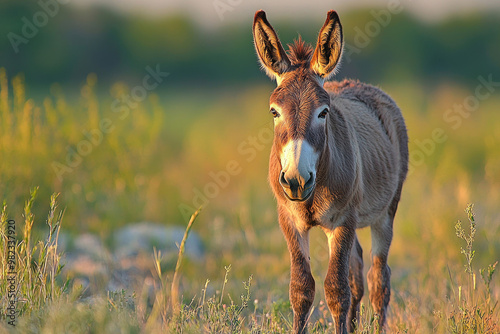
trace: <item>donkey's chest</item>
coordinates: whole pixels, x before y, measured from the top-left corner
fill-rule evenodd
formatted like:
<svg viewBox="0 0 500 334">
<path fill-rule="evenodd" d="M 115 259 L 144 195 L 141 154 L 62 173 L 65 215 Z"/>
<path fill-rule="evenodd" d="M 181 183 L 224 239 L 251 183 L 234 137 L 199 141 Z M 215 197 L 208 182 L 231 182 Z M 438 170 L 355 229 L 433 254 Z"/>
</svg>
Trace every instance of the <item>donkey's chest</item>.
<svg viewBox="0 0 500 334">
<path fill-rule="evenodd" d="M 299 204 L 295 204 L 287 207 L 290 214 L 291 219 L 298 230 L 304 230 L 316 226 L 321 226 L 329 229 L 333 229 L 341 225 L 346 221 L 347 213 L 345 210 L 340 210 L 332 205 L 326 205 L 323 207 L 309 207 Z"/>
</svg>

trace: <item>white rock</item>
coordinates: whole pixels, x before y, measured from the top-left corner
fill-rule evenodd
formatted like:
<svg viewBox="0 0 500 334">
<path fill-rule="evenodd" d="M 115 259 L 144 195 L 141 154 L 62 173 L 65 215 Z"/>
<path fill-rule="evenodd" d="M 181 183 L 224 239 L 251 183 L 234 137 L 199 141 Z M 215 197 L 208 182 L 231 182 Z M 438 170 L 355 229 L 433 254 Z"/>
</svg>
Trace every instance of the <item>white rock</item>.
<svg viewBox="0 0 500 334">
<path fill-rule="evenodd" d="M 162 255 L 176 255 L 184 234 L 184 228 L 173 226 L 166 226 L 161 224 L 148 222 L 142 222 L 140 223 L 132 224 L 121 229 L 115 233 L 114 240 L 114 244 L 116 249 L 115 254 L 119 257 L 125 257 L 134 256 L 142 252 L 149 253 L 153 253 L 154 246 L 157 251 L 161 251 Z M 185 249 L 185 256 L 195 259 L 200 259 L 203 255 L 203 249 L 201 240 L 195 231 L 191 231 L 186 242 Z"/>
</svg>

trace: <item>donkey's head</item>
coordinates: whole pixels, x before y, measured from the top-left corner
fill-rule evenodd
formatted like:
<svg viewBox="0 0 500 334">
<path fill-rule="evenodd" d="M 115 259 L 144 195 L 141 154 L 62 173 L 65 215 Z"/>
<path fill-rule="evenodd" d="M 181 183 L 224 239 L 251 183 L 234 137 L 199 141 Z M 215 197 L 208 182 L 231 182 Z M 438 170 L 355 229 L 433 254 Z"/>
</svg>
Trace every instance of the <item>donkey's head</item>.
<svg viewBox="0 0 500 334">
<path fill-rule="evenodd" d="M 330 110 L 330 100 L 329 95 L 323 88 L 324 81 L 334 74 L 335 69 L 341 57 L 343 40 L 341 25 L 336 11 L 328 11 L 326 22 L 320 30 L 315 50 L 300 39 L 290 46 L 287 54 L 283 48 L 276 33 L 268 21 L 264 11 L 259 11 L 255 13 L 253 28 L 254 42 L 258 56 L 262 66 L 270 77 L 276 80 L 278 85 L 270 97 L 270 111 L 274 119 L 274 151 L 281 166 L 281 170 L 279 174 L 279 182 L 287 198 L 293 201 L 303 201 L 309 198 L 315 189 L 316 181 L 316 172 L 321 155 L 327 150 L 327 122 Z"/>
</svg>

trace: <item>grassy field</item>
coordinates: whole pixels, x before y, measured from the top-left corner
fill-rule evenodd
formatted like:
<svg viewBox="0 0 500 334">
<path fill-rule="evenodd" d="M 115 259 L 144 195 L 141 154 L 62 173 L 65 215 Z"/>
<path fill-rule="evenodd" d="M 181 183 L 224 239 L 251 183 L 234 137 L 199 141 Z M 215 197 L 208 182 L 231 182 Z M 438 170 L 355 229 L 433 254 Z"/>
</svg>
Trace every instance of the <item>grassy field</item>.
<svg viewBox="0 0 500 334">
<path fill-rule="evenodd" d="M 288 299 L 289 264 L 287 248 L 276 220 L 275 202 L 267 183 L 267 161 L 272 138 L 272 123 L 267 111 L 267 102 L 272 86 L 268 85 L 193 91 L 179 89 L 146 91 L 146 97 L 127 103 L 122 98 L 135 89 L 119 82 L 111 87 L 100 86 L 97 76 L 90 74 L 76 97 L 59 85 L 50 86 L 50 96 L 39 98 L 30 91 L 21 74 L 11 79 L 0 69 L 0 197 L 5 200 L 2 222 L 0 290 L 2 310 L 0 331 L 41 333 L 60 332 L 168 332 L 283 333 L 290 331 L 292 315 Z M 479 98 L 475 90 L 445 82 L 430 89 L 424 83 L 379 83 L 399 104 L 407 121 L 410 137 L 411 169 L 396 218 L 394 239 L 389 260 L 392 271 L 392 294 L 387 333 L 499 333 L 500 323 L 498 273 L 494 274 L 494 263 L 500 259 L 500 149 L 500 117 L 497 112 L 500 96 L 494 89 L 488 97 Z M 185 258 L 179 273 L 182 308 L 171 308 L 171 286 L 176 264 L 150 257 L 157 269 L 153 302 L 145 300 L 141 291 L 103 292 L 91 300 L 81 298 L 80 287 L 60 275 L 58 268 L 64 259 L 55 246 L 59 228 L 74 236 L 84 232 L 93 232 L 108 243 L 115 230 L 128 223 L 146 221 L 185 226 L 191 215 L 202 204 L 204 208 L 191 228 L 203 239 L 205 253 L 202 261 Z M 309 326 L 312 333 L 322 333 L 330 327 L 331 319 L 323 300 L 322 282 L 327 268 L 327 244 L 322 232 L 314 230 L 311 237 L 311 263 L 318 287 Z M 16 329 L 8 325 L 7 218 L 16 220 L 16 233 L 18 317 Z M 376 332 L 366 292 L 357 333 Z M 360 230 L 358 234 L 364 250 L 366 272 L 369 268 L 370 230 Z M 29 191 L 38 186 L 36 199 Z M 464 232 L 455 225 L 461 219 Z M 475 203 L 473 216 L 468 205 Z"/>
</svg>

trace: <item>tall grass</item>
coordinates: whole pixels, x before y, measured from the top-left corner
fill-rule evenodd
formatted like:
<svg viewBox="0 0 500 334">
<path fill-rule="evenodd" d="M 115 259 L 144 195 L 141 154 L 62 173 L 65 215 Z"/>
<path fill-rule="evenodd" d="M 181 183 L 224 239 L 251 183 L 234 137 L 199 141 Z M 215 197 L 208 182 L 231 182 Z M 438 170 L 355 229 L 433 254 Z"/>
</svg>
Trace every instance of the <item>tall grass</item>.
<svg viewBox="0 0 500 334">
<path fill-rule="evenodd" d="M 476 273 L 473 267 L 473 262 L 475 251 L 473 248 L 476 232 L 476 226 L 475 217 L 472 203 L 466 209 L 469 226 L 469 232 L 463 229 L 461 221 L 458 221 L 455 227 L 457 236 L 465 242 L 465 248 L 461 247 L 461 252 L 465 258 L 465 284 L 458 281 L 461 277 L 456 278 L 458 282 L 453 282 L 454 278 L 450 275 L 451 282 L 458 285 L 452 310 L 448 318 L 448 328 L 450 333 L 494 333 L 500 330 L 498 306 L 498 301 L 492 301 L 491 296 L 491 283 L 498 261 L 479 271 L 483 280 L 484 284 L 479 291 Z M 478 297 L 478 292 L 482 293 Z"/>
<path fill-rule="evenodd" d="M 259 138 L 260 131 L 272 125 L 266 108 L 271 86 L 228 88 L 225 92 L 206 89 L 195 91 L 154 91 L 122 120 L 112 107 L 114 99 L 131 92 L 128 85 L 118 83 L 110 88 L 101 86 L 95 75 L 88 75 L 77 95 L 56 84 L 50 87 L 49 94 L 29 91 L 21 74 L 8 79 L 5 70 L 0 70 L 0 196 L 9 204 L 5 214 L 16 221 L 19 255 L 24 287 L 19 287 L 20 327 L 66 333 L 69 317 L 75 332 L 112 332 L 117 330 L 151 332 L 184 328 L 184 332 L 216 329 L 284 333 L 290 330 L 291 311 L 288 299 L 289 263 L 287 248 L 277 223 L 275 203 L 266 181 L 270 142 Z M 404 113 L 410 133 L 410 151 L 425 154 L 422 161 L 411 157 L 415 168 L 406 182 L 395 223 L 395 232 L 389 259 L 393 290 L 388 325 L 390 333 L 442 333 L 475 331 L 488 330 L 497 326 L 499 289 L 494 262 L 500 258 L 500 237 L 498 203 L 500 199 L 500 117 L 497 112 L 500 96 L 493 94 L 455 130 L 443 120 L 443 113 L 474 92 L 447 82 L 430 93 L 424 84 L 402 82 L 397 87 L 379 83 L 397 101 Z M 78 286 L 67 285 L 59 270 L 57 242 L 61 213 L 53 203 L 52 227 L 36 218 L 48 215 L 45 200 L 26 199 L 26 189 L 38 184 L 37 198 L 49 199 L 54 192 L 60 193 L 56 200 L 65 207 L 63 232 L 71 239 L 83 231 L 97 234 L 108 244 L 114 231 L 128 223 L 148 220 L 180 225 L 187 222 L 179 211 L 179 203 L 196 208 L 194 196 L 213 180 L 212 174 L 223 171 L 233 159 L 241 165 L 241 173 L 232 177 L 216 196 L 211 196 L 191 231 L 201 236 L 205 251 L 202 261 L 185 257 L 179 284 L 180 313 L 175 317 L 168 307 L 176 263 L 156 255 L 151 264 L 156 273 L 152 301 L 146 286 L 141 291 L 106 292 L 82 301 Z M 332 320 L 325 305 L 321 286 L 327 267 L 328 246 L 320 230 L 311 232 L 311 264 L 318 287 L 309 331 L 320 333 L 328 329 Z M 65 162 L 66 156 L 104 118 L 111 119 L 115 128 L 60 180 L 52 168 L 52 162 Z M 477 222 L 471 248 L 454 235 L 456 214 L 476 197 Z M 448 140 L 426 153 L 420 148 L 436 127 L 444 130 Z M 367 333 L 374 330 L 373 315 L 366 295 L 358 332 Z M 369 230 L 359 230 L 358 234 L 366 256 L 364 268 L 369 269 Z M 459 250 L 459 241 L 463 242 L 465 252 L 473 274 L 463 271 L 464 256 Z M 256 149 L 252 156 L 240 152 L 239 145 Z M 470 228 L 462 235 L 471 238 Z M 245 303 L 241 296 L 251 296 Z"/>
<path fill-rule="evenodd" d="M 11 301 L 15 301 L 17 316 L 23 316 L 28 315 L 61 298 L 67 287 L 67 281 L 62 281 L 60 275 L 62 267 L 60 263 L 61 255 L 57 249 L 58 238 L 64 211 L 57 211 L 57 193 L 51 196 L 48 215 L 46 222 L 48 232 L 45 240 L 32 240 L 32 227 L 35 222 L 35 218 L 31 210 L 37 194 L 37 188 L 34 188 L 25 204 L 23 215 L 24 219 L 24 227 L 22 235 L 14 236 L 7 227 L 8 221 L 13 222 L 9 218 L 7 205 L 4 203 L 1 214 L 0 233 L 0 260 L 2 267 L 0 274 L 0 304 L 2 311 L 2 320 L 6 319 L 6 312 Z M 20 232 L 20 223 L 15 221 L 16 232 Z M 12 289 L 12 284 L 14 284 L 13 298 L 8 297 Z M 14 258 L 10 258 L 13 248 Z M 8 266 L 14 264 L 14 270 Z M 13 282 L 7 278 L 14 278 Z"/>
<path fill-rule="evenodd" d="M 178 256 L 171 287 L 171 303 L 172 309 L 176 314 L 179 310 L 180 306 L 179 286 L 180 274 L 180 270 L 185 249 L 185 244 L 188 237 L 193 224 L 201 210 L 200 208 L 193 213 L 189 221 L 184 234 L 183 238 L 179 247 L 179 251 Z M 160 280 L 161 278 L 160 262 L 155 255 L 155 269 L 156 267 Z"/>
<path fill-rule="evenodd" d="M 209 280 L 194 293 L 195 297 L 191 299 L 181 298 L 178 290 L 179 269 L 182 259 L 182 244 L 179 251 L 178 264 L 173 277 L 162 268 L 161 254 L 155 253 L 153 262 L 160 283 L 154 291 L 153 305 L 149 305 L 142 295 L 104 291 L 90 299 L 81 299 L 78 287 L 72 286 L 61 277 L 61 255 L 56 248 L 64 211 L 57 211 L 56 194 L 51 197 L 48 216 L 46 222 L 47 236 L 42 240 L 33 239 L 32 230 L 33 224 L 39 224 L 31 211 L 36 195 L 36 187 L 26 202 L 23 214 L 25 218 L 23 235 L 16 240 L 17 302 L 17 329 L 22 332 L 28 330 L 32 332 L 59 331 L 106 333 L 112 332 L 147 333 L 166 332 L 175 333 L 287 333 L 291 331 L 291 309 L 288 301 L 275 302 L 260 304 L 256 298 L 252 306 L 251 275 L 243 284 L 239 301 L 224 289 L 230 278 L 231 265 L 226 267 L 219 289 L 210 292 Z M 492 284 L 497 263 L 479 271 L 483 281 L 480 285 L 476 279 L 476 270 L 473 263 L 475 234 L 477 228 L 471 204 L 466 210 L 469 224 L 469 232 L 464 230 L 460 221 L 455 226 L 457 236 L 466 243 L 461 252 L 465 258 L 465 271 L 456 270 L 457 266 L 448 267 L 453 294 L 447 298 L 442 295 L 433 295 L 432 289 L 407 292 L 421 294 L 415 297 L 417 303 L 425 303 L 432 299 L 434 319 L 432 325 L 432 333 L 498 333 L 499 328 L 498 287 Z M 412 300 L 398 300 L 397 294 L 392 303 L 387 331 L 391 333 L 414 333 L 420 331 L 427 332 L 422 316 L 406 306 Z M 317 309 L 313 308 L 308 326 L 310 333 L 324 333 L 331 330 L 332 322 L 326 304 L 322 301 Z M 381 333 L 366 296 L 363 301 L 355 333 Z M 0 328 L 7 329 L 7 280 L 8 270 L 4 264 L 0 276 L 0 289 L 2 313 Z M 6 224 L 9 219 L 6 203 L 2 210 L 0 253 L 3 264 L 7 263 L 7 245 Z M 187 237 L 198 212 L 191 217 L 186 231 L 184 241 Z M 425 282 L 425 277 L 419 276 L 410 279 L 418 282 Z M 169 280 L 176 291 L 168 289 Z"/>
<path fill-rule="evenodd" d="M 91 74 L 83 84 L 79 95 L 68 100 L 67 95 L 71 94 L 55 83 L 50 89 L 50 95 L 37 100 L 27 94 L 23 75 L 17 75 L 9 82 L 6 71 L 0 67 L 0 152 L 3 162 L 0 172 L 0 196 L 9 200 L 15 212 L 20 212 L 26 187 L 39 185 L 40 196 L 49 197 L 54 191 L 61 194 L 60 200 L 71 208 L 66 212 L 68 230 L 76 231 L 85 221 L 84 230 L 107 233 L 114 227 L 142 219 L 159 220 L 163 216 L 177 216 L 177 207 L 170 204 L 166 206 L 159 199 L 172 203 L 169 199 L 176 193 L 166 184 L 165 168 L 168 164 L 169 145 L 164 145 L 168 138 L 164 124 L 164 108 L 159 102 L 158 96 L 152 93 L 144 102 L 131 109 L 127 117 L 122 118 L 122 114 L 112 108 L 115 99 L 131 91 L 125 84 L 118 83 L 111 88 L 111 95 L 99 99 L 98 82 L 96 76 Z M 109 120 L 111 129 L 106 133 L 100 130 L 101 120 Z M 35 202 L 33 212 L 43 212 L 43 207 Z"/>
</svg>

